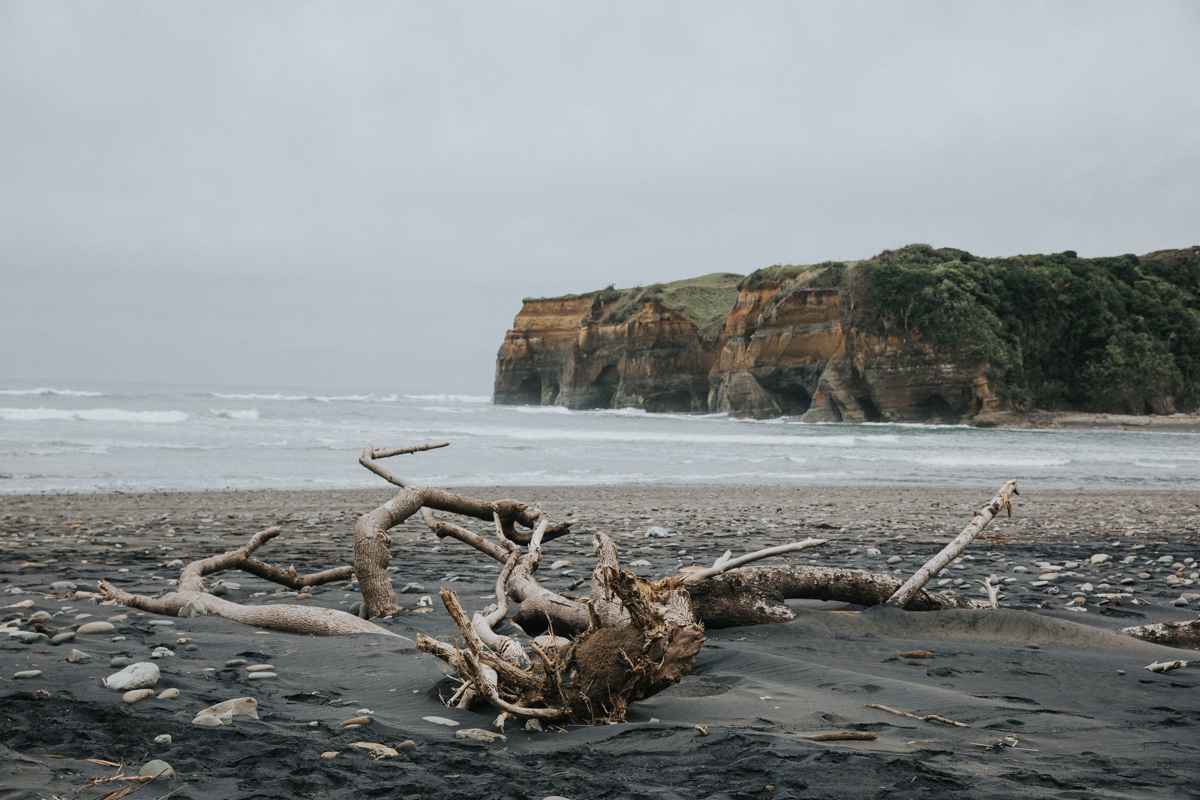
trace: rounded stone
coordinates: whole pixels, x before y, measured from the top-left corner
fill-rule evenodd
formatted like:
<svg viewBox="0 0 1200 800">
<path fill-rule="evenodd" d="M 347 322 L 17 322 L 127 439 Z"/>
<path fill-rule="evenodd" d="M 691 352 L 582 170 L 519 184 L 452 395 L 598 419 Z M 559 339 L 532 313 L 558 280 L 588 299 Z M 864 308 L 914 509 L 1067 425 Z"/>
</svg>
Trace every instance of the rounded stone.
<svg viewBox="0 0 1200 800">
<path fill-rule="evenodd" d="M 145 764 L 139 771 L 140 776 L 171 778 L 175 778 L 175 772 L 169 763 L 156 759 Z"/>
<path fill-rule="evenodd" d="M 125 692 L 122 698 L 125 703 L 129 704 L 133 704 L 145 698 L 154 696 L 155 692 L 151 689 L 146 688 L 144 689 L 136 689 Z"/>
<path fill-rule="evenodd" d="M 417 750 L 417 744 L 412 740 L 406 740 L 396 745 L 395 748 L 398 752 L 409 752 Z"/>
<path fill-rule="evenodd" d="M 180 690 L 177 688 L 169 688 L 158 694 L 158 699 L 166 700 L 173 699 L 177 699 L 180 695 Z"/>
<path fill-rule="evenodd" d="M 77 663 L 82 660 L 90 658 L 91 656 L 77 649 L 72 649 L 67 657 L 67 661 L 71 663 Z"/>
<path fill-rule="evenodd" d="M 115 668 L 120 668 L 129 666 L 131 662 L 129 658 L 123 657 L 114 657 L 110 662 L 110 667 Z"/>
<path fill-rule="evenodd" d="M 58 645 L 71 642 L 74 640 L 76 634 L 72 631 L 67 631 L 54 635 L 50 640 L 52 645 Z"/>
<path fill-rule="evenodd" d="M 257 672 L 251 673 L 247 676 L 249 680 L 258 680 L 276 678 L 278 674 L 268 671 L 264 671 L 262 672 Z"/>
<path fill-rule="evenodd" d="M 115 626 L 112 623 L 104 621 L 97 621 L 83 624 L 77 629 L 77 633 L 85 635 L 92 635 L 109 633 L 115 630 Z"/>
<path fill-rule="evenodd" d="M 110 676 L 105 680 L 105 684 L 109 689 L 123 691 L 148 688 L 154 686 L 160 678 L 160 671 L 158 665 L 148 662 L 137 662 Z"/>
<path fill-rule="evenodd" d="M 27 679 L 36 678 L 42 675 L 42 670 L 27 670 L 14 673 L 14 679 Z"/>
<path fill-rule="evenodd" d="M 155 737 L 154 742 L 157 744 L 164 744 L 168 745 L 172 744 L 172 738 L 170 734 L 162 734 Z"/>
</svg>

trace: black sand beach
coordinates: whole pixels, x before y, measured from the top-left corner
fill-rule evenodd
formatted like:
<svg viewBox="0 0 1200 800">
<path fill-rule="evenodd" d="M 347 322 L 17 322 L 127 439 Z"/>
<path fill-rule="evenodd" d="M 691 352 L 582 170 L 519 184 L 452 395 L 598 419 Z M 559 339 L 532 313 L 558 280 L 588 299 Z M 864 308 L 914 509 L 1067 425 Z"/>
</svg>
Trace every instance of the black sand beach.
<svg viewBox="0 0 1200 800">
<path fill-rule="evenodd" d="M 35 620 L 54 635 L 78 624 L 112 619 L 116 629 L 63 642 L 0 640 L 0 798 L 111 798 L 130 785 L 106 777 L 135 774 L 149 759 L 164 759 L 177 775 L 137 788 L 137 797 L 224 798 L 376 797 L 397 798 L 677 798 L 970 797 L 1141 798 L 1200 797 L 1200 665 L 1155 675 L 1145 665 L 1193 655 L 1115 634 L 1118 626 L 1196 618 L 1200 548 L 1200 497 L 1190 492 L 1065 492 L 1023 487 L 1012 520 L 998 520 L 941 579 L 975 597 L 985 576 L 1007 579 L 1002 609 L 916 613 L 799 601 L 795 621 L 775 626 L 713 630 L 692 671 L 680 684 L 632 708 L 627 724 L 533 732 L 510 726 L 494 743 L 455 738 L 461 729 L 490 729 L 495 713 L 451 710 L 438 701 L 452 685 L 435 658 L 417 654 L 411 642 L 368 635 L 321 638 L 258 630 L 214 616 L 167 620 L 82 598 L 102 578 L 141 594 L 164 590 L 183 562 L 240 546 L 252 532 L 278 522 L 285 532 L 259 555 L 305 572 L 350 562 L 353 519 L 390 496 L 386 491 L 0 496 L 0 616 L 12 630 L 35 631 Z M 552 519 L 578 518 L 577 534 L 548 544 L 540 576 L 550 588 L 566 590 L 590 574 L 590 527 L 614 536 L 626 565 L 647 576 L 811 535 L 832 539 L 831 546 L 802 553 L 802 562 L 911 573 L 964 525 L 997 487 L 967 489 L 650 486 L 470 489 L 471 496 L 539 501 Z M 405 611 L 381 624 L 408 638 L 454 632 L 441 604 L 419 605 L 441 587 L 455 588 L 469 609 L 486 606 L 496 571 L 466 548 L 436 539 L 411 520 L 393 531 L 393 574 Z M 178 688 L 178 699 L 147 698 L 131 705 L 102 684 L 116 658 L 145 662 L 159 646 L 169 648 L 155 691 Z M 225 573 L 230 599 L 251 603 L 288 602 L 348 608 L 360 597 L 348 583 L 327 585 L 301 600 L 249 574 Z M 212 729 L 191 723 L 198 711 L 220 701 L 249 696 L 258 700 L 259 716 Z M 874 732 L 874 741 L 811 741 L 808 736 L 831 731 Z M 965 728 L 891 714 L 867 704 L 959 721 Z M 355 742 L 380 743 L 400 752 L 377 760 Z M 269 664 L 275 678 L 251 679 L 247 666 Z M 335 727 L 358 715 L 372 720 L 358 729 Z M 649 525 L 672 535 L 646 538 Z M 71 664 L 73 648 L 90 657 Z M 931 659 L 902 656 L 923 649 Z"/>
</svg>

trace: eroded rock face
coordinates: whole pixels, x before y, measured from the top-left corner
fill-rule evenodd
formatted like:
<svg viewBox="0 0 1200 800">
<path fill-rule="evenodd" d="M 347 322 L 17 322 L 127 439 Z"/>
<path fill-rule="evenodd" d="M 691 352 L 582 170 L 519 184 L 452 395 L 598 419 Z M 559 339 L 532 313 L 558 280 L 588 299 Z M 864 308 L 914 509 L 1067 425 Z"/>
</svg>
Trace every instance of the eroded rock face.
<svg viewBox="0 0 1200 800">
<path fill-rule="evenodd" d="M 794 282 L 769 278 L 742 285 L 721 327 L 705 333 L 699 319 L 654 300 L 641 303 L 625 320 L 613 321 L 601 293 L 565 298 L 526 301 L 498 354 L 494 403 L 555 405 L 576 409 L 634 407 L 656 412 L 722 412 L 757 418 L 799 416 L 808 422 L 910 421 L 993 425 L 1017 419 L 989 385 L 986 365 L 960 363 L 913 338 L 868 336 L 853 329 L 843 295 L 837 289 L 797 288 Z"/>
</svg>

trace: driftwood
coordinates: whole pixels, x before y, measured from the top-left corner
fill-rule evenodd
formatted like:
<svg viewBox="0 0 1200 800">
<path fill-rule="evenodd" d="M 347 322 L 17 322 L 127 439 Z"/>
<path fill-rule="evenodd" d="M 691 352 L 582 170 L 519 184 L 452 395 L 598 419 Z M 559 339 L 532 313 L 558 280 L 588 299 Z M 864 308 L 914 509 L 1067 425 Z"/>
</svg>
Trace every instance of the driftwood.
<svg viewBox="0 0 1200 800">
<path fill-rule="evenodd" d="M 214 613 L 261 627 L 316 634 L 371 633 L 395 636 L 383 626 L 341 611 L 296 605 L 244 606 L 207 593 L 203 577 L 226 569 L 240 569 L 295 589 L 352 577 L 358 581 L 367 618 L 389 617 L 400 609 L 388 575 L 392 541 L 389 530 L 415 515 L 439 538 L 456 540 L 499 564 L 494 606 L 470 615 L 452 590 L 439 594 L 462 639 L 452 644 L 419 635 L 416 647 L 443 660 L 460 680 L 449 701 L 462 707 L 485 702 L 500 712 L 496 722 L 501 728 L 508 720 L 593 722 L 622 720 L 629 703 L 652 695 L 679 681 L 691 667 L 703 643 L 705 628 L 783 622 L 795 616 L 783 601 L 804 598 L 875 606 L 902 597 L 905 610 L 918 611 L 979 606 L 950 592 L 931 594 L 920 588 L 1003 508 L 1016 487 L 1012 480 L 954 543 L 906 583 L 890 575 L 797 564 L 756 565 L 756 561 L 829 544 L 827 539 L 807 539 L 734 557 L 727 551 L 711 567 L 649 581 L 621 568 L 617 544 L 601 532 L 592 539 L 598 560 L 585 596 L 576 597 L 543 588 L 536 577 L 545 544 L 571 533 L 571 522 L 552 524 L 538 506 L 511 500 L 482 500 L 416 484 L 384 467 L 382 459 L 445 447 L 446 443 L 414 447 L 364 450 L 359 463 L 400 490 L 390 500 L 362 515 L 355 523 L 353 564 L 307 576 L 253 559 L 250 554 L 279 533 L 278 527 L 262 531 L 239 549 L 184 566 L 176 590 L 157 598 L 132 595 L 105 581 L 99 587 L 110 599 L 157 614 Z M 489 521 L 495 528 L 489 536 L 478 533 L 434 512 Z M 497 631 L 506 620 L 512 626 L 508 636 Z"/>
<path fill-rule="evenodd" d="M 983 507 L 962 532 L 941 551 L 929 561 L 889 598 L 888 602 L 905 609 L 916 592 L 921 589 L 937 574 L 965 549 L 968 544 L 981 532 L 1002 509 L 1006 509 L 1010 518 L 1012 514 L 1010 495 L 1018 495 L 1016 480 L 1010 480 L 1003 485 L 993 500 Z"/>
<path fill-rule="evenodd" d="M 1158 673 L 1163 673 L 1177 669 L 1188 667 L 1189 662 L 1181 660 L 1175 660 L 1168 662 L 1154 662 L 1144 668 L 1147 670 Z"/>
</svg>

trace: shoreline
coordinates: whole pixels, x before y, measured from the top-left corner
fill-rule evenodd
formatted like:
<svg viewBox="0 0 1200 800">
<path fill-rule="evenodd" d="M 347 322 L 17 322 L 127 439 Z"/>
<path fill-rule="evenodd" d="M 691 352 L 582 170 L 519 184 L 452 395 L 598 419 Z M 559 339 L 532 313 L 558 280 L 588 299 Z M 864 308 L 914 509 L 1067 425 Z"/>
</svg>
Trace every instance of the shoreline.
<svg viewBox="0 0 1200 800">
<path fill-rule="evenodd" d="M 453 636 L 457 631 L 436 597 L 440 588 L 454 589 L 470 612 L 491 601 L 496 572 L 472 550 L 433 535 L 412 518 L 391 530 L 395 586 L 420 585 L 400 595 L 402 612 L 380 623 L 409 641 L 369 635 L 319 637 L 264 631 L 214 615 L 167 619 L 87 597 L 101 578 L 141 595 L 167 590 L 183 564 L 242 546 L 253 532 L 277 523 L 285 530 L 256 556 L 306 574 L 351 562 L 353 521 L 396 493 L 386 486 L 368 490 L 200 492 L 0 496 L 0 596 L 7 624 L 60 631 L 107 618 L 114 630 L 57 644 L 0 638 L 0 795 L 94 797 L 106 787 L 81 790 L 87 779 L 111 777 L 122 760 L 133 775 L 152 758 L 170 763 L 178 781 L 159 780 L 143 794 L 203 800 L 342 797 L 348 785 L 372 796 L 427 798 L 531 797 L 800 798 L 823 796 L 996 798 L 1027 793 L 1031 774 L 1040 786 L 1072 786 L 1083 796 L 1192 797 L 1200 745 L 1179 734 L 1195 715 L 1196 667 L 1160 674 L 1143 670 L 1151 661 L 1192 658 L 1192 651 L 1163 648 L 1114 633 L 1121 626 L 1195 618 L 1200 599 L 1178 608 L 1171 601 L 1200 587 L 1200 512 L 1197 492 L 1027 490 L 1014 499 L 1014 516 L 995 520 L 931 588 L 979 597 L 976 581 L 996 574 L 1004 583 L 1000 608 L 917 613 L 812 601 L 788 601 L 797 618 L 782 624 L 710 630 L 694 667 L 678 685 L 632 706 L 624 724 L 527 731 L 511 723 L 494 743 L 457 738 L 457 729 L 493 729 L 494 711 L 446 708 L 439 700 L 455 689 L 437 661 L 412 649 L 416 635 Z M 998 488 L 706 486 L 478 487 L 464 490 L 475 497 L 539 502 L 551 520 L 578 519 L 574 534 L 548 542 L 538 578 L 549 589 L 572 593 L 594 566 L 591 529 L 612 535 L 626 567 L 649 579 L 670 575 L 684 567 L 813 535 L 831 544 L 773 560 L 910 574 L 959 531 Z M 224 573 L 230 601 L 348 609 L 360 596 L 352 582 L 323 585 L 299 597 L 248 573 Z M 179 693 L 130 703 L 101 683 L 122 661 L 149 661 L 157 648 L 168 649 L 155 690 Z M 256 699 L 260 717 L 210 729 L 191 723 L 199 709 L 247 695 Z M 938 725 L 882 712 L 868 704 L 954 719 L 967 727 Z M 845 730 L 878 734 L 875 741 L 812 742 L 811 735 Z M 375 761 L 357 742 L 381 743 L 398 753 Z M 273 678 L 253 681 L 245 666 L 270 663 Z M 372 720 L 358 729 L 338 726 L 363 715 Z M 666 528 L 668 536 L 646 536 L 651 525 Z M 90 656 L 71 663 L 72 648 Z"/>
</svg>

